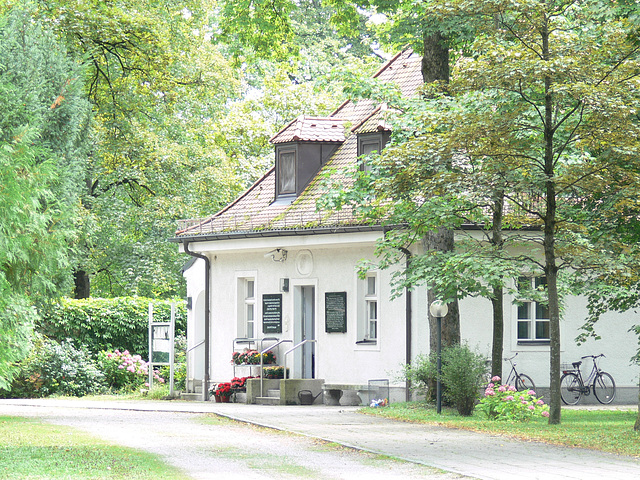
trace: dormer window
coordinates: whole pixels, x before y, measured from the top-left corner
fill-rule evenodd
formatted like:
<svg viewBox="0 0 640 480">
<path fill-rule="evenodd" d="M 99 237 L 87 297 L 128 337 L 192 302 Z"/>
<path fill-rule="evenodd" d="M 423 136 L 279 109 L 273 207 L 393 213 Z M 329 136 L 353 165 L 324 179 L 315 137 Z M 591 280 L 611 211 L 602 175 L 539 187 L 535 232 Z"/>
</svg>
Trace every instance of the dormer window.
<svg viewBox="0 0 640 480">
<path fill-rule="evenodd" d="M 320 169 L 336 150 L 345 140 L 345 134 L 343 120 L 332 118 L 309 118 L 302 116 L 291 122 L 270 140 L 275 146 L 275 172 L 276 176 L 275 189 L 275 202 L 282 204 L 290 204 L 295 198 L 301 194 Z"/>
<path fill-rule="evenodd" d="M 380 132 L 378 133 L 374 133 L 358 134 L 358 151 L 357 153 L 358 157 L 368 155 L 374 153 L 380 153 L 385 146 L 389 139 L 389 132 Z M 362 160 L 361 169 L 365 171 L 369 170 L 370 166 L 367 165 L 366 160 Z"/>
<path fill-rule="evenodd" d="M 277 176 L 278 190 L 277 195 L 296 194 L 296 164 L 297 150 L 294 148 L 283 149 L 278 150 L 277 167 Z"/>
</svg>

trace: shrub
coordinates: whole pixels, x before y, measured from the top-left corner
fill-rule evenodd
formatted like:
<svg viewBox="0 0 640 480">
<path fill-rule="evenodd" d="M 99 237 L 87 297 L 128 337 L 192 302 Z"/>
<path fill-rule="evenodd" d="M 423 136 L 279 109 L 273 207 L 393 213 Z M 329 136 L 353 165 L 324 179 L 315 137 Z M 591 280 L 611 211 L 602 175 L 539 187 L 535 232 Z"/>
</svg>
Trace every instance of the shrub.
<svg viewBox="0 0 640 480">
<path fill-rule="evenodd" d="M 42 397 L 57 394 L 61 395 L 80 396 L 101 393 L 104 389 L 104 376 L 95 363 L 90 353 L 84 348 L 76 348 L 70 340 L 59 343 L 54 340 L 41 336 L 36 336 L 32 349 L 28 357 L 20 363 L 19 372 L 12 384 L 10 397 Z"/>
<path fill-rule="evenodd" d="M 443 347 L 441 356 L 442 370 L 441 384 L 442 388 L 442 397 L 445 404 L 455 407 L 461 415 L 467 416 L 471 415 L 476 404 L 486 371 L 486 363 L 482 355 L 473 351 L 466 345 L 456 345 L 448 347 Z M 405 365 L 403 372 L 405 379 L 411 383 L 413 389 L 429 397 L 437 379 L 437 360 L 435 352 L 428 356 L 424 355 L 417 356 L 411 365 Z"/>
<path fill-rule="evenodd" d="M 106 385 L 113 390 L 118 391 L 132 391 L 146 384 L 148 377 L 148 364 L 138 355 L 131 355 L 126 349 L 123 353 L 116 349 L 112 352 L 101 351 L 98 356 L 98 364 L 100 369 L 104 375 Z M 158 380 L 160 383 L 164 383 L 164 379 L 160 377 L 157 371 L 154 374 L 154 379 Z"/>
<path fill-rule="evenodd" d="M 443 396 L 449 404 L 455 406 L 460 415 L 467 416 L 472 415 L 475 405 L 478 400 L 479 392 L 484 382 L 484 377 L 486 370 L 486 364 L 484 356 L 471 350 L 467 345 L 457 345 L 443 349 L 442 356 L 442 370 Z"/>
<path fill-rule="evenodd" d="M 518 392 L 514 386 L 504 385 L 499 384 L 501 380 L 498 376 L 492 378 L 492 383 L 489 384 L 485 390 L 484 397 L 476 407 L 478 411 L 484 413 L 489 419 L 496 420 L 519 421 L 525 421 L 535 416 L 542 416 L 549 417 L 548 407 L 540 398 L 536 397 L 535 391 L 531 390 L 524 392 Z"/>
<path fill-rule="evenodd" d="M 78 349 L 82 345 L 95 354 L 101 351 L 119 349 L 137 353 L 144 358 L 148 358 L 148 313 L 150 301 L 154 306 L 154 321 L 169 321 L 172 300 L 161 301 L 134 297 L 121 297 L 109 299 L 98 299 L 94 298 L 79 300 L 65 298 L 43 310 L 41 319 L 35 327 L 41 333 L 59 341 L 71 338 Z M 184 301 L 176 301 L 176 336 L 186 333 L 186 307 Z"/>
</svg>

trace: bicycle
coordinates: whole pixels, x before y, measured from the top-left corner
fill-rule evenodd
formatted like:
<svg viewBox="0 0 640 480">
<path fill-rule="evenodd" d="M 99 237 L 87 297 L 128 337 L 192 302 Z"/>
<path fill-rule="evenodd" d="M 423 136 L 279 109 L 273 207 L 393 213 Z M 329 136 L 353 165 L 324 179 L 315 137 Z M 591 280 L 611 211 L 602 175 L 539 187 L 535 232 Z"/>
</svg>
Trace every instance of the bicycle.
<svg viewBox="0 0 640 480">
<path fill-rule="evenodd" d="M 511 365 L 511 370 L 505 382 L 503 382 L 503 385 L 511 385 L 511 381 L 514 381 L 514 385 L 517 391 L 530 390 L 535 391 L 536 387 L 534 382 L 528 375 L 519 373 L 516 369 L 516 363 L 512 361 L 518 354 L 517 352 L 513 357 L 509 358 L 504 358 L 505 361 L 509 361 Z"/>
<path fill-rule="evenodd" d="M 583 356 L 579 362 L 572 362 L 571 366 L 564 364 L 563 367 L 561 381 L 561 399 L 567 405 L 576 405 L 580 400 L 583 395 L 588 396 L 592 390 L 595 397 L 601 404 L 609 404 L 614 400 L 616 391 L 615 382 L 612 376 L 608 373 L 601 370 L 597 364 L 597 359 L 606 355 L 602 354 L 596 356 L 592 355 Z M 585 382 L 580 368 L 585 358 L 593 358 L 593 363 L 592 370 Z"/>
</svg>

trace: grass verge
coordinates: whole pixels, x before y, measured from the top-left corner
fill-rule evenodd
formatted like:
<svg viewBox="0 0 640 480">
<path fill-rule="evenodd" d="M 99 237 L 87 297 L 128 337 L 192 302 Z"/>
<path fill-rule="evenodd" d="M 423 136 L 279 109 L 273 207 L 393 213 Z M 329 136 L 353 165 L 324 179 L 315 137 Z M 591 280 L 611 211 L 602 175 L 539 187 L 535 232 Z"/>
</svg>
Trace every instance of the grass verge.
<svg viewBox="0 0 640 480">
<path fill-rule="evenodd" d="M 156 480 L 160 478 L 170 478 L 178 480 L 184 480 L 188 478 L 177 469 L 164 463 L 155 455 L 129 448 L 112 445 L 68 427 L 42 423 L 34 419 L 18 417 L 0 417 L 0 478 L 7 480 L 68 480 L 120 479 L 135 480 Z"/>
<path fill-rule="evenodd" d="M 520 439 L 531 440 L 560 445 L 593 449 L 611 453 L 640 457 L 640 433 L 633 431 L 634 423 L 638 415 L 637 411 L 599 410 L 578 410 L 562 409 L 562 423 L 558 425 L 549 425 L 547 419 L 541 418 L 523 422 L 490 421 L 477 413 L 470 417 L 463 417 L 453 410 L 444 408 L 439 416 L 433 406 L 422 402 L 392 404 L 383 408 L 364 408 L 364 413 L 377 415 L 398 420 L 432 424 L 475 431 L 485 433 L 498 434 Z"/>
</svg>

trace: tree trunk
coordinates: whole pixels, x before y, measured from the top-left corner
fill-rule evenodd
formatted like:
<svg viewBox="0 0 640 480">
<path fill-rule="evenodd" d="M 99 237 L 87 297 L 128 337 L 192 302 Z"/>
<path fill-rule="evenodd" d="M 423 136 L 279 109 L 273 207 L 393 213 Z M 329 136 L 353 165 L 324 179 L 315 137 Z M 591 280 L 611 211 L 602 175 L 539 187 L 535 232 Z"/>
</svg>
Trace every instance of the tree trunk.
<svg viewBox="0 0 640 480">
<path fill-rule="evenodd" d="M 558 268 L 556 262 L 555 240 L 556 220 L 556 182 L 554 178 L 554 134 L 555 130 L 553 122 L 553 88 L 551 76 L 545 76 L 544 80 L 545 96 L 544 119 L 544 172 L 546 177 L 545 188 L 544 240 L 545 272 L 547 282 L 550 346 L 550 409 L 549 424 L 561 424 L 560 368 L 560 320 L 559 295 L 557 285 L 557 278 Z M 548 26 L 546 23 L 541 31 L 542 53 L 545 61 L 550 61 L 549 32 Z"/>
<path fill-rule="evenodd" d="M 493 295 L 491 299 L 493 310 L 493 335 L 492 342 L 491 373 L 492 377 L 497 376 L 502 378 L 502 366 L 504 331 L 504 297 L 502 284 L 493 286 Z M 496 253 L 503 249 L 503 238 L 502 231 L 504 199 L 504 192 L 498 191 L 494 202 L 491 243 L 496 249 Z"/>
<path fill-rule="evenodd" d="M 442 346 L 448 346 L 454 345 L 460 343 L 460 329 L 459 308 L 457 299 L 448 304 L 448 313 L 442 320 Z M 452 229 L 440 228 L 437 232 L 433 232 L 427 235 L 424 240 L 427 249 L 443 252 L 452 251 L 454 247 L 454 233 Z M 437 347 L 436 324 L 436 319 L 429 314 L 430 340 L 430 351 L 435 352 Z M 432 290 L 428 290 L 428 302 L 429 306 L 434 300 L 445 300 L 440 298 L 436 298 Z"/>
<path fill-rule="evenodd" d="M 634 430 L 636 431 L 640 431 L 640 394 L 639 392 L 638 401 L 638 415 L 636 421 L 634 425 Z"/>
<path fill-rule="evenodd" d="M 74 298 L 79 299 L 90 298 L 90 278 L 87 272 L 83 270 L 76 270 L 74 273 L 74 281 L 75 285 L 74 290 Z"/>
<path fill-rule="evenodd" d="M 445 85 L 449 83 L 449 51 L 446 39 L 441 33 L 425 33 L 423 39 L 424 51 L 422 61 L 422 74 L 424 83 L 430 83 L 438 81 Z M 456 299 L 448 305 L 448 315 L 442 319 L 442 345 L 447 346 L 460 343 L 460 330 L 459 307 Z M 453 230 L 441 228 L 425 237 L 424 242 L 427 249 L 439 251 L 452 251 L 454 247 L 454 234 Z M 436 327 L 436 319 L 429 314 L 430 338 L 430 351 L 436 351 L 437 342 Z M 435 300 L 445 300 L 436 298 L 431 289 L 428 293 L 428 301 L 429 305 Z"/>
</svg>

